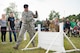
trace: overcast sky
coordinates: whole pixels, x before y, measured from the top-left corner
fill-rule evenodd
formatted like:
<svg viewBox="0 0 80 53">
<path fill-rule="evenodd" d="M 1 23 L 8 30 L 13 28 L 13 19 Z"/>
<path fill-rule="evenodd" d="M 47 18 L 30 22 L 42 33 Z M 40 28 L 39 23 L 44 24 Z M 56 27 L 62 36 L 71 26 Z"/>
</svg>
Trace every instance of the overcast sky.
<svg viewBox="0 0 80 53">
<path fill-rule="evenodd" d="M 56 10 L 54 11 L 59 12 L 60 16 L 60 17 L 64 17 L 65 15 L 65 17 L 69 15 L 75 14 L 79 14 L 80 12 L 80 0 L 0 0 L 0 17 L 1 19 L 1 14 L 5 13 L 4 10 L 8 5 L 9 7 L 9 3 L 13 3 L 12 2 L 16 4 L 17 6 L 17 10 L 20 12 L 24 11 L 23 10 L 23 5 L 25 4 L 29 4 L 29 9 L 34 12 L 37 10 L 39 14 L 39 19 L 42 20 L 48 18 L 48 16 L 51 10 Z"/>
</svg>

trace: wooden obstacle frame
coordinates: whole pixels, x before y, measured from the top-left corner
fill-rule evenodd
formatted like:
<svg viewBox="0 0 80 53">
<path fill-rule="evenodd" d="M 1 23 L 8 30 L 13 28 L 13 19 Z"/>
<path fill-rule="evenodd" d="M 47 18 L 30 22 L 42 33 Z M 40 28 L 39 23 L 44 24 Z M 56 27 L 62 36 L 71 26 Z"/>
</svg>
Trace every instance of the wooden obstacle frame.
<svg viewBox="0 0 80 53">
<path fill-rule="evenodd" d="M 75 51 L 80 51 L 80 49 L 77 49 L 76 47 L 69 38 L 63 31 L 63 23 L 60 23 L 59 26 L 60 31 L 58 32 L 45 32 L 41 31 L 41 27 L 39 23 L 38 28 L 38 32 L 36 32 L 36 33 L 26 46 L 26 47 L 21 50 L 30 50 L 34 49 L 41 48 L 45 49 L 47 51 L 44 53 L 48 53 L 51 49 L 51 51 L 55 51 L 55 53 L 63 53 Z M 64 45 L 64 37 L 68 40 L 73 47 L 74 49 L 69 50 L 65 50 Z M 37 47 L 29 48 L 28 47 L 36 36 L 37 36 L 38 33 L 38 43 Z"/>
</svg>

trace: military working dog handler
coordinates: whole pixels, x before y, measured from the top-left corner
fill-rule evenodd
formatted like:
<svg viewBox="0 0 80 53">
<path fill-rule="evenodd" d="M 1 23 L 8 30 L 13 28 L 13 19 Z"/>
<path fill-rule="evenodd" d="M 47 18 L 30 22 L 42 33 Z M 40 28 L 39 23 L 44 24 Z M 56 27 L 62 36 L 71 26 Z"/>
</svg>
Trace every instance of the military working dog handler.
<svg viewBox="0 0 80 53">
<path fill-rule="evenodd" d="M 32 11 L 28 10 L 28 6 L 29 8 L 28 4 L 25 4 L 24 6 L 24 10 L 22 14 L 22 26 L 20 31 L 19 36 L 16 43 L 15 47 L 12 48 L 17 49 L 18 49 L 19 46 L 23 38 L 23 36 L 27 29 L 28 34 L 29 32 L 30 38 L 31 40 L 32 38 L 33 37 L 35 33 L 34 24 L 34 19 L 32 18 L 37 18 L 38 16 L 38 14 L 36 10 L 35 12 L 35 16 Z M 33 47 L 35 47 L 35 44 L 33 40 L 32 43 Z"/>
</svg>

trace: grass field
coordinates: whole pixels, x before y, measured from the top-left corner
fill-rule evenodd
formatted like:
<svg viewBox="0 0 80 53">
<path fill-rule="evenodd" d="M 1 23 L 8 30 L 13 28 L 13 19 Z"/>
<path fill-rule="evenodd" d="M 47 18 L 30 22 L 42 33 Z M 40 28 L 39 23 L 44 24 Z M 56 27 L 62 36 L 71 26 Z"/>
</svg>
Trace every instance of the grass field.
<svg viewBox="0 0 80 53">
<path fill-rule="evenodd" d="M 11 43 L 9 42 L 9 35 L 8 35 L 8 32 L 6 36 L 6 42 L 7 42 L 7 44 L 2 44 L 0 39 L 0 53 L 45 53 L 46 50 L 44 50 L 39 48 L 39 49 L 35 49 L 35 50 L 26 50 L 26 51 L 23 51 L 21 49 L 24 48 L 29 41 L 29 36 L 27 36 L 27 40 L 26 41 L 22 41 L 21 45 L 20 46 L 18 50 L 14 50 L 13 47 L 15 45 L 15 42 L 14 42 L 14 37 L 13 37 L 13 42 Z M 80 37 L 72 37 L 70 38 L 74 44 L 76 45 L 77 48 L 80 48 Z M 73 48 L 67 40 L 67 39 L 64 39 L 65 41 L 64 42 L 65 49 L 69 50 L 68 49 L 73 49 Z M 37 37 L 36 37 L 35 42 L 36 42 L 36 46 L 37 46 L 37 43 L 38 41 L 37 41 Z M 76 51 L 75 52 L 71 52 L 71 53 L 80 53 L 80 52 Z M 32 45 L 29 46 L 29 47 L 32 47 Z M 52 53 L 52 51 L 49 52 L 49 53 Z M 1 39 L 1 37 L 0 38 Z M 0 35 L 1 36 L 1 35 Z"/>
</svg>

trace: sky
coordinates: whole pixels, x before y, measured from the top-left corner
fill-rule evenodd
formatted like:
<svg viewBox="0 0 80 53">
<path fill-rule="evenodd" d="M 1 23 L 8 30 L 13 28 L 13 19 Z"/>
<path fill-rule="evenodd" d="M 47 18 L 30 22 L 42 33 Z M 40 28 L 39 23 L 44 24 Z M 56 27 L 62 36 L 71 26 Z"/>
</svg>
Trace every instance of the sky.
<svg viewBox="0 0 80 53">
<path fill-rule="evenodd" d="M 71 15 L 76 14 L 76 15 L 80 13 L 80 6 L 79 8 L 80 4 L 80 0 L 0 0 L 0 17 L 1 19 L 1 15 L 6 12 L 4 10 L 4 9 L 9 6 L 10 3 L 15 3 L 17 6 L 17 11 L 22 12 L 23 12 L 24 8 L 23 10 L 23 5 L 26 4 L 30 5 L 29 6 L 29 10 L 33 11 L 34 13 L 37 9 L 39 16 L 37 19 L 42 20 L 46 20 L 44 19 L 48 18 L 49 15 L 51 10 L 56 10 L 54 11 L 59 12 L 60 16 L 60 18 L 65 17 Z M 21 19 L 21 16 L 20 17 Z"/>
</svg>

